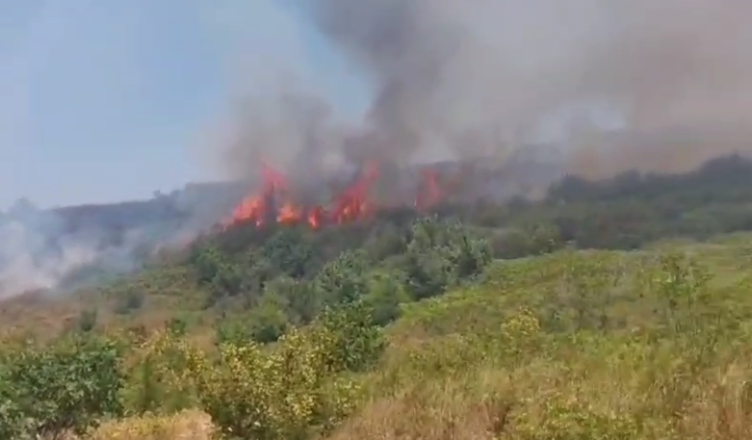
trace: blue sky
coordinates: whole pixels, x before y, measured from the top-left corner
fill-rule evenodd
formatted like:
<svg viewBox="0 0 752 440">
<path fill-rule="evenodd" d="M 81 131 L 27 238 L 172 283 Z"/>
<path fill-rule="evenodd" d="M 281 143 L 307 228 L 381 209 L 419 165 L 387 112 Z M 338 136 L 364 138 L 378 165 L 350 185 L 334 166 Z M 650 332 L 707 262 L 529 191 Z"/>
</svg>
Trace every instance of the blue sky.
<svg viewBox="0 0 752 440">
<path fill-rule="evenodd" d="M 295 70 L 329 94 L 344 111 L 358 111 L 365 94 L 343 64 L 309 25 L 292 9 L 282 6 L 282 0 L 183 0 L 176 2 L 145 0 L 28 0 L 0 2 L 0 209 L 25 196 L 40 207 L 149 197 L 156 190 L 171 191 L 187 182 L 213 177 L 196 151 L 229 104 L 235 90 L 246 82 L 246 74 L 271 65 Z"/>
</svg>

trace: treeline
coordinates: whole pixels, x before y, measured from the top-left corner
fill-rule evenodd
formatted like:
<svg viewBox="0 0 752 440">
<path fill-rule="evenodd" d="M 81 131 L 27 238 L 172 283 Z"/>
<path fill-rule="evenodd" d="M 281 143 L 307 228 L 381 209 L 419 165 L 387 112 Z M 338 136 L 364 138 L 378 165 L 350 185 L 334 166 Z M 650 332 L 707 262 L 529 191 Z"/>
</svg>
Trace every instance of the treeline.
<svg viewBox="0 0 752 440">
<path fill-rule="evenodd" d="M 401 214 L 395 213 L 374 223 L 354 225 L 322 231 L 311 231 L 301 227 L 274 227 L 260 230 L 251 225 L 240 225 L 224 233 L 195 243 L 186 262 L 197 282 L 206 293 L 206 306 L 228 311 L 221 321 L 220 339 L 249 337 L 263 343 L 275 341 L 291 327 L 308 324 L 325 309 L 341 304 L 363 301 L 372 311 L 372 319 L 379 325 L 387 324 L 398 316 L 400 303 L 418 300 L 441 294 L 447 289 L 478 277 L 493 257 L 490 242 L 458 221 L 433 217 L 414 219 L 411 212 Z"/>
<path fill-rule="evenodd" d="M 752 230 L 752 162 L 736 155 L 710 161 L 693 173 L 674 175 L 627 173 L 606 181 L 589 181 L 571 176 L 552 186 L 543 201 L 513 200 L 507 203 L 486 202 L 439 206 L 431 216 L 421 218 L 412 208 L 385 210 L 369 221 L 315 231 L 302 227 L 271 226 L 259 229 L 252 224 L 242 224 L 196 241 L 183 262 L 205 294 L 205 307 L 223 311 L 221 338 L 233 338 L 236 333 L 260 342 L 275 341 L 291 327 L 307 324 L 330 305 L 362 299 L 373 309 L 373 320 L 383 325 L 398 317 L 400 303 L 442 294 L 446 289 L 476 278 L 493 258 L 515 258 L 548 253 L 567 246 L 581 248 L 632 249 L 657 240 L 675 237 L 702 239 L 727 232 Z"/>
<path fill-rule="evenodd" d="M 494 250 L 497 257 L 511 258 L 537 254 L 566 245 L 571 245 L 580 248 L 633 249 L 660 239 L 682 237 L 702 240 L 718 234 L 752 230 L 752 161 L 739 156 L 728 156 L 709 161 L 696 171 L 684 174 L 668 175 L 629 172 L 604 181 L 591 181 L 573 176 L 567 177 L 551 187 L 543 200 L 534 202 L 518 199 L 506 204 L 480 203 L 460 214 L 466 222 L 494 229 Z"/>
</svg>

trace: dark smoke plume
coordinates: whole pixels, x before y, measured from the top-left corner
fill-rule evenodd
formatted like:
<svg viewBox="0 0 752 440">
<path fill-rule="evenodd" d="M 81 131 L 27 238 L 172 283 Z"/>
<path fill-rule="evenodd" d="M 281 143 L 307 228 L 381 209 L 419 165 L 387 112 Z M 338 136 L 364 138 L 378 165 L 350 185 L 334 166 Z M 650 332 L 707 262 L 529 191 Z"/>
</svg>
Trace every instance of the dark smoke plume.
<svg viewBox="0 0 752 440">
<path fill-rule="evenodd" d="M 302 197 L 321 197 L 321 179 L 337 173 L 352 174 L 369 159 L 385 162 L 384 173 L 412 162 L 482 159 L 482 165 L 504 167 L 513 181 L 501 189 L 515 191 L 565 172 L 602 178 L 630 169 L 670 172 L 686 171 L 717 155 L 752 151 L 752 52 L 745 47 L 752 38 L 752 0 L 291 0 L 345 58 L 351 70 L 361 77 L 372 93 L 372 104 L 358 123 L 342 117 L 324 95 L 279 75 L 277 89 L 240 98 L 223 162 L 232 178 L 257 179 L 262 159 L 285 172 Z M 117 271 L 132 270 L 159 245 L 182 243 L 230 211 L 236 200 L 225 200 L 218 194 L 205 195 L 189 190 L 132 206 L 41 211 L 25 205 L 0 214 L 0 299 L 27 289 L 59 287 L 72 272 L 94 265 Z M 473 167 L 466 172 L 484 184 L 484 193 L 499 193 L 501 188 Z M 540 169 L 535 174 L 516 165 L 520 160 L 558 166 Z M 399 177 L 384 179 L 382 191 L 402 187 Z M 548 136 L 555 139 L 554 147 L 535 148 L 530 144 Z"/>
<path fill-rule="evenodd" d="M 575 117 L 559 128 L 557 147 L 564 155 L 564 171 L 600 178 L 629 169 L 677 172 L 692 169 L 708 158 L 729 152 L 750 150 L 752 130 L 752 53 L 744 47 L 752 38 L 752 1 L 740 0 L 298 0 L 298 5 L 373 90 L 373 103 L 361 123 L 354 127 L 339 120 L 325 98 L 307 90 L 305 94 L 282 84 L 279 93 L 248 99 L 238 122 L 239 133 L 230 150 L 233 175 L 249 177 L 255 169 L 255 158 L 265 157 L 301 178 L 334 167 L 374 159 L 403 163 L 415 160 L 493 158 L 501 163 L 540 135 L 541 127 L 568 108 L 593 101 L 619 115 L 618 133 L 603 128 L 595 111 Z"/>
</svg>

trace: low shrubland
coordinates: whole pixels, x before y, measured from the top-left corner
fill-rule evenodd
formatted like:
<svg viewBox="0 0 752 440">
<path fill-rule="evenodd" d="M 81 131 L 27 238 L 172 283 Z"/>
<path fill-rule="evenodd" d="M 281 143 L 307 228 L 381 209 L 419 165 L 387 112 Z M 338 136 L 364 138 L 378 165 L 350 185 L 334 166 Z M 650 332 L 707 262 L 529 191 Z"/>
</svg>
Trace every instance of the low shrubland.
<svg viewBox="0 0 752 440">
<path fill-rule="evenodd" d="M 208 438 L 212 435 L 248 439 L 361 438 L 410 439 L 743 439 L 752 435 L 752 302 L 750 298 L 752 253 L 747 236 L 702 244 L 663 243 L 646 250 L 630 252 L 564 250 L 541 257 L 492 263 L 474 283 L 452 287 L 447 294 L 400 304 L 400 318 L 385 327 L 376 324 L 373 306 L 360 295 L 331 305 L 305 325 L 289 327 L 275 342 L 260 343 L 246 333 L 216 337 L 212 345 L 201 343 L 175 324 L 148 335 L 118 332 L 110 334 L 74 333 L 40 345 L 11 339 L 3 344 L 2 382 L 4 438 L 76 433 L 93 438 L 155 439 Z"/>
<path fill-rule="evenodd" d="M 442 440 L 446 439 L 597 440 L 748 439 L 752 431 L 752 236 L 734 232 L 751 228 L 745 183 L 750 164 L 732 158 L 712 162 L 686 176 L 622 176 L 598 185 L 570 177 L 551 189 L 545 201 L 515 201 L 503 206 L 482 203 L 418 219 L 411 210 L 384 211 L 371 221 L 313 231 L 299 227 L 240 225 L 196 240 L 191 246 L 133 276 L 66 297 L 26 296 L 2 303 L 0 355 L 0 439 L 67 438 L 142 440 L 248 439 L 267 440 L 346 439 Z"/>
</svg>

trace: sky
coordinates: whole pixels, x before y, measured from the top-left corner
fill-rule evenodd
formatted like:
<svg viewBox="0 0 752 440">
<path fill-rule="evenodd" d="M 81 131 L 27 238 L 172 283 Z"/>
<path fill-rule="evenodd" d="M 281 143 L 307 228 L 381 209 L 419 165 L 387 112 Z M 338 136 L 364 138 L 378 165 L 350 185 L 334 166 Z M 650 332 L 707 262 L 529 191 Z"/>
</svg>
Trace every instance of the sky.
<svg viewBox="0 0 752 440">
<path fill-rule="evenodd" d="M 27 0 L 14 2 L 0 2 L 0 210 L 23 197 L 42 207 L 148 198 L 157 190 L 168 192 L 189 182 L 216 178 L 201 152 L 213 141 L 211 134 L 239 91 L 253 87 L 257 73 L 280 70 L 293 71 L 327 94 L 343 112 L 357 112 L 365 106 L 365 91 L 340 58 L 285 0 L 183 0 L 176 2 L 145 0 Z"/>
</svg>

